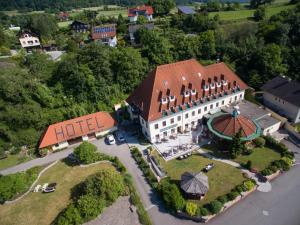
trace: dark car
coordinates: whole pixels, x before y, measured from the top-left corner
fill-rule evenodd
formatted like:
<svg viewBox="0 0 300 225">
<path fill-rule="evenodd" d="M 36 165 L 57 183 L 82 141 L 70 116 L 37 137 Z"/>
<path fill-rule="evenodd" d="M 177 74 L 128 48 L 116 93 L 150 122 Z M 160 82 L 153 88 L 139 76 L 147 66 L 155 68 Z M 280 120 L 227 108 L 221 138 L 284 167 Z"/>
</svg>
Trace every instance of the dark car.
<svg viewBox="0 0 300 225">
<path fill-rule="evenodd" d="M 55 191 L 56 189 L 56 185 L 58 184 L 54 183 L 52 183 L 48 185 L 43 191 L 45 193 L 50 193 Z"/>
</svg>

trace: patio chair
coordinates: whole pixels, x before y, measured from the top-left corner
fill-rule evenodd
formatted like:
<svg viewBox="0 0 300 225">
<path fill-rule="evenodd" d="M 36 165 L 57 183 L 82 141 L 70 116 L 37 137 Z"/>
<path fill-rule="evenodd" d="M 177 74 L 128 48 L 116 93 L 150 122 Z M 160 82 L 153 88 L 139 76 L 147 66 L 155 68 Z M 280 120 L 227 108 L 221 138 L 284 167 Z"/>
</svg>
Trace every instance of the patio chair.
<svg viewBox="0 0 300 225">
<path fill-rule="evenodd" d="M 34 189 L 33 192 L 39 192 L 39 191 L 41 187 L 41 185 L 37 185 Z"/>
<path fill-rule="evenodd" d="M 42 190 L 44 190 L 48 187 L 48 183 L 46 183 L 42 186 Z"/>
</svg>

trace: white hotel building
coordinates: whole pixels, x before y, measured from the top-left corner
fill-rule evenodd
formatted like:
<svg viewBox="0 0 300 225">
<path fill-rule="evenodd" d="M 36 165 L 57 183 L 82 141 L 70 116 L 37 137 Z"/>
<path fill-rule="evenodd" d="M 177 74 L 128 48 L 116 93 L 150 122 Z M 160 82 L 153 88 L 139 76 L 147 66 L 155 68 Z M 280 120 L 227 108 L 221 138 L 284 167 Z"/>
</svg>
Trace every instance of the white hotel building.
<svg viewBox="0 0 300 225">
<path fill-rule="evenodd" d="M 158 66 L 156 69 L 149 73 L 147 77 L 127 100 L 129 113 L 132 119 L 138 119 L 144 134 L 150 142 L 154 143 L 163 138 L 167 138 L 171 135 L 189 130 L 200 122 L 204 115 L 215 112 L 222 107 L 244 99 L 244 93 L 247 86 L 236 74 L 223 63 L 219 63 L 207 66 L 203 66 L 195 60 L 192 59 L 175 63 Z"/>
</svg>

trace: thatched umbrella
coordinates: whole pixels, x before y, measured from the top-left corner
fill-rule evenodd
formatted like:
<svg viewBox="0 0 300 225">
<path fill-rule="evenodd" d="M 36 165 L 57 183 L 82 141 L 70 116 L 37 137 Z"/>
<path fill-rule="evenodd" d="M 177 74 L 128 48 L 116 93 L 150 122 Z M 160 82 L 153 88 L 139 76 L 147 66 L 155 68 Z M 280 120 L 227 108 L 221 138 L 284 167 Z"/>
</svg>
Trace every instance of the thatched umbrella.
<svg viewBox="0 0 300 225">
<path fill-rule="evenodd" d="M 205 195 L 209 189 L 208 177 L 204 174 L 202 172 L 196 173 L 185 172 L 181 177 L 181 182 L 180 184 L 181 188 L 186 194 L 191 196 L 192 197 L 200 197 Z"/>
</svg>

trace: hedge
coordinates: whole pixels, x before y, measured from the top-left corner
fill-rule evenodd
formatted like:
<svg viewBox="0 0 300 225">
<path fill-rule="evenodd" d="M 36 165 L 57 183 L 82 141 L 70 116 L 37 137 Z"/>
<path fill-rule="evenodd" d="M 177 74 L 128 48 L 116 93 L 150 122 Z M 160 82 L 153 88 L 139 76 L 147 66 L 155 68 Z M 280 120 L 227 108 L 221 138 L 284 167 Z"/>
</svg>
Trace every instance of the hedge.
<svg viewBox="0 0 300 225">
<path fill-rule="evenodd" d="M 134 158 L 137 163 L 139 167 L 142 171 L 147 181 L 150 185 L 152 188 L 156 188 L 158 184 L 156 176 L 155 176 L 147 162 L 144 160 L 142 155 L 138 149 L 134 147 L 134 148 L 131 149 L 131 153 L 133 158 Z"/>
<path fill-rule="evenodd" d="M 15 199 L 15 198 L 24 193 L 28 190 L 34 181 L 36 180 L 41 169 L 41 167 L 35 167 L 23 172 L 21 172 L 4 176 L 0 176 L 0 204 L 4 204 L 5 202 L 6 201 Z"/>
<path fill-rule="evenodd" d="M 288 149 L 284 144 L 277 141 L 273 138 L 270 136 L 264 136 L 264 138 L 266 142 L 266 146 L 268 146 L 268 147 L 273 149 L 281 154 L 282 157 L 287 157 L 291 159 L 294 159 L 294 154 L 292 152 L 288 151 Z"/>
</svg>

